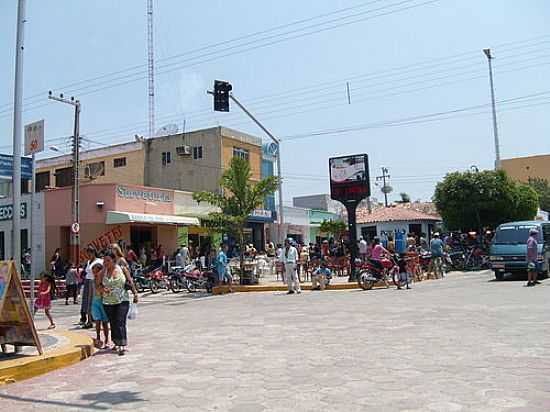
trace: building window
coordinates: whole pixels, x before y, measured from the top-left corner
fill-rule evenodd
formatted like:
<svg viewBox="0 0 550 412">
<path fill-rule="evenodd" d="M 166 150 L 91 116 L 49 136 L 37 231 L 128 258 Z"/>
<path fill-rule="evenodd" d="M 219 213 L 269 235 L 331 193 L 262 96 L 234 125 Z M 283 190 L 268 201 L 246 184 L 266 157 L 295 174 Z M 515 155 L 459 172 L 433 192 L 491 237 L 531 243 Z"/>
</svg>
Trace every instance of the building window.
<svg viewBox="0 0 550 412">
<path fill-rule="evenodd" d="M 121 167 L 125 167 L 126 165 L 126 157 L 121 157 L 123 158 L 117 158 L 113 159 L 113 167 L 116 168 Z"/>
<path fill-rule="evenodd" d="M 89 164 L 85 166 L 84 174 L 86 179 L 87 178 L 93 180 L 100 176 L 104 176 L 105 174 L 105 164 L 104 160 L 99 162 L 89 163 Z"/>
<path fill-rule="evenodd" d="M 193 148 L 193 157 L 195 160 L 198 159 L 202 159 L 203 157 L 203 147 L 201 146 L 196 146 L 194 147 Z"/>
<path fill-rule="evenodd" d="M 48 171 L 44 172 L 36 173 L 35 180 L 35 188 L 36 192 L 39 192 L 44 190 L 48 187 L 50 186 L 50 173 L 51 172 Z"/>
<path fill-rule="evenodd" d="M 233 157 L 239 157 L 247 161 L 249 161 L 249 150 L 237 147 L 233 147 Z"/>
<path fill-rule="evenodd" d="M 162 152 L 162 165 L 165 166 L 171 163 L 171 152 Z"/>
<path fill-rule="evenodd" d="M 64 187 L 71 186 L 73 181 L 73 169 L 72 167 L 68 167 L 66 168 L 56 169 L 55 174 L 55 187 Z"/>
</svg>

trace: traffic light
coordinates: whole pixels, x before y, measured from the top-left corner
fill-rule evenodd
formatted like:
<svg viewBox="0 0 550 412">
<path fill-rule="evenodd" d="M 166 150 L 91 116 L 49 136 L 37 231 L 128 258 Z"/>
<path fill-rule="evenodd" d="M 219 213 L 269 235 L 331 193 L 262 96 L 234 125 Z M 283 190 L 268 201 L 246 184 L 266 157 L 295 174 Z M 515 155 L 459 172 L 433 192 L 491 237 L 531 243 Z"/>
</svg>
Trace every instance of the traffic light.
<svg viewBox="0 0 550 412">
<path fill-rule="evenodd" d="M 229 112 L 229 93 L 232 89 L 232 85 L 228 82 L 225 81 L 215 80 L 214 85 L 214 111 Z"/>
</svg>

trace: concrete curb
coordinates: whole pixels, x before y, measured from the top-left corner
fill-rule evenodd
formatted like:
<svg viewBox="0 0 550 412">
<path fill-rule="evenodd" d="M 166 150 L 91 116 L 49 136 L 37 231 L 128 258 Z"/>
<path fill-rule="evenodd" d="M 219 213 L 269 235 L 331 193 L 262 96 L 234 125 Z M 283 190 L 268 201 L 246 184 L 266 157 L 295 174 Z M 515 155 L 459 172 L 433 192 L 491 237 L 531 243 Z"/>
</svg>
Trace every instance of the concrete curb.
<svg viewBox="0 0 550 412">
<path fill-rule="evenodd" d="M 0 386 L 17 382 L 47 373 L 51 371 L 69 366 L 79 362 L 91 356 L 94 352 L 93 339 L 85 335 L 66 331 L 56 331 L 52 333 L 61 336 L 70 341 L 67 345 L 50 351 L 46 350 L 43 355 L 29 356 L 24 356 L 14 359 L 4 360 L 0 362 Z"/>
</svg>

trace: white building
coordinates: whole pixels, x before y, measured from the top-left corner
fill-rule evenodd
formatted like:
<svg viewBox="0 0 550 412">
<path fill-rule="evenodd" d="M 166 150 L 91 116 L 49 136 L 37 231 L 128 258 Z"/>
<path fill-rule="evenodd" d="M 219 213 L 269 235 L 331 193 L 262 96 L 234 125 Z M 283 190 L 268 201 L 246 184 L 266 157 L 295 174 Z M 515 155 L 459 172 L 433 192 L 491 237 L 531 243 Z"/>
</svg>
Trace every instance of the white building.
<svg viewBox="0 0 550 412">
<path fill-rule="evenodd" d="M 44 197 L 42 193 L 35 193 L 35 206 L 32 221 L 32 225 L 34 229 L 33 239 L 34 243 L 34 254 L 33 258 L 38 265 L 36 269 L 38 273 L 44 269 L 43 264 L 45 261 L 45 249 L 44 245 L 45 239 L 44 204 Z M 12 252 L 12 230 L 13 202 L 11 197 L 0 199 L 0 260 L 10 259 L 13 257 Z M 31 194 L 23 194 L 21 199 L 21 249 L 22 253 L 31 246 L 30 237 L 31 233 L 30 229 L 31 221 L 30 217 L 31 205 Z"/>
<path fill-rule="evenodd" d="M 358 236 L 362 236 L 369 242 L 374 236 L 383 237 L 396 232 L 394 231 L 400 231 L 404 233 L 414 233 L 419 236 L 424 233 L 430 238 L 436 225 L 441 223 L 441 217 L 434 214 L 429 214 L 406 205 L 399 205 L 385 208 L 379 208 L 374 210 L 370 213 L 365 209 L 358 209 L 357 214 L 357 228 Z"/>
</svg>

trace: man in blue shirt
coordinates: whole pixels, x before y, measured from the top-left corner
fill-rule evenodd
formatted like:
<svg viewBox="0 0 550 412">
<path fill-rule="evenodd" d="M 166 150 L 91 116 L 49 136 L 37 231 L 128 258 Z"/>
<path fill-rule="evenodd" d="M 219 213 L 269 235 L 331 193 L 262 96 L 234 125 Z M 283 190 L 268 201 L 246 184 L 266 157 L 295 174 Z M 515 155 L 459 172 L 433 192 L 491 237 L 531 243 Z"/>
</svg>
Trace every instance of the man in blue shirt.
<svg viewBox="0 0 550 412">
<path fill-rule="evenodd" d="M 319 290 L 324 291 L 327 284 L 327 278 L 330 278 L 332 274 L 330 269 L 327 266 L 326 260 L 323 260 L 320 265 L 320 266 L 312 275 L 312 290 Z"/>
<path fill-rule="evenodd" d="M 430 247 L 432 259 L 432 264 L 434 272 L 436 279 L 441 275 L 441 277 L 445 277 L 444 276 L 442 265 L 443 261 L 442 260 L 444 253 L 444 243 L 440 238 L 439 233 L 435 232 L 433 236 L 433 239 L 431 240 Z"/>
<path fill-rule="evenodd" d="M 216 259 L 216 267 L 218 274 L 219 283 L 220 285 L 224 283 L 226 276 L 228 261 L 227 254 L 226 256 L 227 245 L 221 243 Z"/>
</svg>

